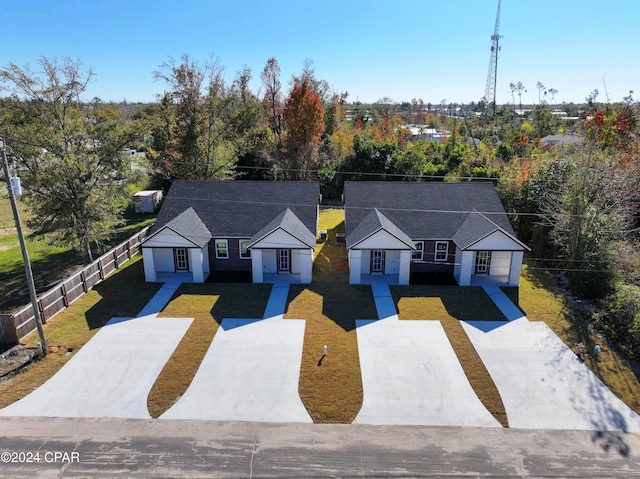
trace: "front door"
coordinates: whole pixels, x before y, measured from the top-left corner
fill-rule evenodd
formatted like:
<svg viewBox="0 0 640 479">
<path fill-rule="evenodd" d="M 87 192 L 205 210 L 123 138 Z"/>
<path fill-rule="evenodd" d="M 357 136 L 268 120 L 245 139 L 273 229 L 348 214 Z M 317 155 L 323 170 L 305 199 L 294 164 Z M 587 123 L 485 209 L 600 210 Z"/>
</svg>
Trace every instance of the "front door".
<svg viewBox="0 0 640 479">
<path fill-rule="evenodd" d="M 371 250 L 371 273 L 383 273 L 385 264 L 385 250 Z"/>
<path fill-rule="evenodd" d="M 475 275 L 488 275 L 490 270 L 491 256 L 491 251 L 478 251 L 476 254 Z"/>
<path fill-rule="evenodd" d="M 290 250 L 278 250 L 278 272 L 291 272 L 290 257 Z"/>
<path fill-rule="evenodd" d="M 181 271 L 188 271 L 189 269 L 188 252 L 187 248 L 174 248 L 174 256 L 175 268 L 176 272 Z"/>
</svg>

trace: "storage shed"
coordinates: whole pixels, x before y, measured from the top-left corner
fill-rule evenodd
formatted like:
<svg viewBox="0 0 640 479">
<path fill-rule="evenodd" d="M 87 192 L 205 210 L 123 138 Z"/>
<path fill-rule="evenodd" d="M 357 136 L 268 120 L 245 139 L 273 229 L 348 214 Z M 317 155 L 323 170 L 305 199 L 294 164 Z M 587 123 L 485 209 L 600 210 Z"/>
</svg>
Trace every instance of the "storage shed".
<svg viewBox="0 0 640 479">
<path fill-rule="evenodd" d="M 143 190 L 134 194 L 134 205 L 136 213 L 155 213 L 158 209 L 163 197 L 163 192 L 160 190 Z"/>
</svg>

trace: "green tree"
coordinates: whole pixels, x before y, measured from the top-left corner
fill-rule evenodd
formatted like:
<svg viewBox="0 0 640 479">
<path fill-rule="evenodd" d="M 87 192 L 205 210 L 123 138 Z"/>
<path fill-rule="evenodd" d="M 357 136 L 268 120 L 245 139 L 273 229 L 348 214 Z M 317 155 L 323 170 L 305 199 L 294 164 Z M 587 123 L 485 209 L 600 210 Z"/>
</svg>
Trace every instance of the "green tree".
<svg viewBox="0 0 640 479">
<path fill-rule="evenodd" d="M 535 129 L 539 138 L 556 133 L 560 126 L 560 122 L 559 118 L 553 115 L 550 107 L 545 103 L 534 105 L 533 111 L 533 115 L 532 117 L 535 125 Z"/>
<path fill-rule="evenodd" d="M 179 63 L 171 58 L 162 64 L 161 70 L 155 73 L 156 77 L 167 82 L 171 89 L 162 97 L 160 115 L 155 124 L 150 157 L 162 175 L 168 179 L 194 179 L 205 180 L 231 178 L 235 173 L 239 158 L 246 160 L 263 147 L 263 143 L 271 138 L 264 129 L 266 125 L 265 113 L 261 103 L 250 90 L 251 71 L 247 68 L 241 70 L 231 84 L 227 85 L 223 77 L 223 69 L 217 60 L 212 58 L 202 66 L 185 54 Z"/>
<path fill-rule="evenodd" d="M 394 159 L 399 150 L 397 143 L 389 139 L 377 141 L 364 134 L 355 134 L 353 139 L 354 153 L 352 157 L 348 158 L 344 165 L 344 171 L 349 172 L 347 175 L 351 180 L 381 180 L 386 179 L 385 175 L 394 173 Z"/>
<path fill-rule="evenodd" d="M 550 238 L 572 287 L 576 293 L 589 298 L 602 298 L 614 289 L 618 271 L 616 249 L 617 242 L 631 235 L 632 214 L 639 198 L 637 169 L 620 165 L 616 159 L 599 154 L 595 151 L 587 149 L 561 159 L 565 166 L 566 177 L 555 190 L 550 192 L 545 203 L 545 221 L 550 227 Z"/>
<path fill-rule="evenodd" d="M 83 255 L 86 261 L 92 261 L 91 243 L 100 241 L 110 235 L 126 203 L 124 188 L 131 173 L 130 161 L 122 152 L 123 148 L 131 144 L 137 133 L 136 125 L 126 122 L 113 108 L 98 101 L 82 104 L 81 97 L 93 75 L 91 70 L 83 70 L 81 63 L 65 59 L 60 61 L 41 58 L 38 63 L 40 69 L 34 73 L 29 66 L 20 67 L 13 63 L 0 70 L 0 77 L 4 90 L 12 93 L 12 97 L 3 99 L 0 126 L 12 157 L 19 162 L 24 183 L 25 198 L 34 213 L 30 225 L 37 234 L 46 234 L 53 242 L 73 246 Z"/>
<path fill-rule="evenodd" d="M 265 91 L 264 100 L 267 105 L 269 116 L 269 123 L 271 128 L 278 140 L 278 145 L 282 144 L 283 123 L 282 114 L 283 106 L 282 91 L 280 77 L 280 68 L 276 58 L 271 56 L 268 60 L 261 74 L 261 78 Z"/>
</svg>

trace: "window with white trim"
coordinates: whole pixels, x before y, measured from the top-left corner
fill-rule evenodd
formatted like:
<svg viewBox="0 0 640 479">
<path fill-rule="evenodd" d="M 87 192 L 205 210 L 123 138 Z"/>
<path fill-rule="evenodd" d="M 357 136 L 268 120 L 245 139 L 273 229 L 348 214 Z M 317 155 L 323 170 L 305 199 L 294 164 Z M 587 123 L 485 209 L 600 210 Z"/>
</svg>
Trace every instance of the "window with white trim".
<svg viewBox="0 0 640 479">
<path fill-rule="evenodd" d="M 216 239 L 215 242 L 215 254 L 217 259 L 228 259 L 229 257 L 228 244 L 228 240 L 224 239 Z"/>
<path fill-rule="evenodd" d="M 412 253 L 411 260 L 414 261 L 422 261 L 423 259 L 424 245 L 424 241 L 414 242 L 415 249 Z"/>
<path fill-rule="evenodd" d="M 449 241 L 436 241 L 434 261 L 446 261 L 448 257 L 448 253 Z"/>
<path fill-rule="evenodd" d="M 240 258 L 245 259 L 250 259 L 251 257 L 251 252 L 248 248 L 248 247 L 250 243 L 250 239 L 244 239 L 239 240 L 239 248 L 240 252 L 239 254 Z"/>
</svg>

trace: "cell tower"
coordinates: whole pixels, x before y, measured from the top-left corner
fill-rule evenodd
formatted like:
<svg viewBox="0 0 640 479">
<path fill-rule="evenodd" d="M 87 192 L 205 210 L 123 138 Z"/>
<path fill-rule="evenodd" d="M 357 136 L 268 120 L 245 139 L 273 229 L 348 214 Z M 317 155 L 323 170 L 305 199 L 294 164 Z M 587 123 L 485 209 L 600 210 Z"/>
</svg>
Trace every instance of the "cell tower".
<svg viewBox="0 0 640 479">
<path fill-rule="evenodd" d="M 499 33 L 500 10 L 501 0 L 498 0 L 498 5 L 494 33 L 491 37 L 492 44 L 491 45 L 491 53 L 486 85 L 485 96 L 485 100 L 490 107 L 492 107 L 494 117 L 496 110 L 496 89 L 497 75 L 498 53 L 500 50 L 499 42 L 502 37 Z"/>
</svg>

